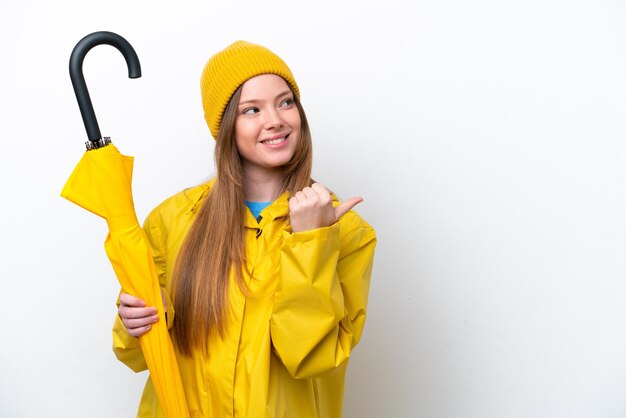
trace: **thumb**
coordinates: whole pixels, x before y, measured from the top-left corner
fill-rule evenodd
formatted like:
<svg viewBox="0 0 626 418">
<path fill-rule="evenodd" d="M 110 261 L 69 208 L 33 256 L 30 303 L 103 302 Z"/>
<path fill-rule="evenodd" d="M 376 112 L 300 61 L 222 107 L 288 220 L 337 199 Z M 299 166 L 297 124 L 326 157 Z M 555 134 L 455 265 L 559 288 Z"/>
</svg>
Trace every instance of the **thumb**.
<svg viewBox="0 0 626 418">
<path fill-rule="evenodd" d="M 337 220 L 347 212 L 353 208 L 354 206 L 363 201 L 363 198 L 359 197 L 353 197 L 340 204 L 340 205 L 334 208 L 335 210 L 335 216 Z"/>
</svg>

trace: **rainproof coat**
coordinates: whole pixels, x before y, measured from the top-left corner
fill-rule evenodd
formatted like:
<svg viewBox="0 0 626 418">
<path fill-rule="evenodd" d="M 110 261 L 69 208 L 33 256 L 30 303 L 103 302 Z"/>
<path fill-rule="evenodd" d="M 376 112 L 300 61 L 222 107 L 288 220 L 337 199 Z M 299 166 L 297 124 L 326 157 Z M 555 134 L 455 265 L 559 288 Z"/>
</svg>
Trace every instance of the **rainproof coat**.
<svg viewBox="0 0 626 418">
<path fill-rule="evenodd" d="M 289 224 L 288 196 L 287 192 L 261 212 L 260 222 L 248 210 L 245 217 L 247 272 L 243 276 L 249 290 L 245 296 L 232 276 L 229 291 L 229 313 L 224 336 L 212 336 L 208 342 L 208 355 L 197 349 L 191 357 L 176 354 L 191 417 L 230 418 L 341 418 L 345 375 L 350 353 L 361 337 L 365 319 L 370 279 L 376 238 L 374 230 L 352 210 L 331 226 L 292 234 Z M 167 299 L 167 319 L 170 327 L 176 316 L 168 295 L 175 259 L 186 233 L 211 186 L 211 181 L 173 196 L 154 209 L 144 223 L 144 229 L 152 250 L 159 280 Z M 113 348 L 117 357 L 137 373 L 147 368 L 138 339 L 128 335 L 118 316 L 113 329 Z M 138 417 L 163 417 L 152 383 L 148 378 L 139 408 Z"/>
</svg>

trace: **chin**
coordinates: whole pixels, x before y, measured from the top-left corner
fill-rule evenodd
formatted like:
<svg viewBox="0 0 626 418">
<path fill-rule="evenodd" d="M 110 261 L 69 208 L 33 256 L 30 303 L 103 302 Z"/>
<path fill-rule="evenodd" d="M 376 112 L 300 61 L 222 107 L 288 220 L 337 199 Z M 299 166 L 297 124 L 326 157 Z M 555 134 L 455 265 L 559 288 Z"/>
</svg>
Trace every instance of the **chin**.
<svg viewBox="0 0 626 418">
<path fill-rule="evenodd" d="M 285 159 L 287 160 L 275 161 L 268 163 L 269 164 L 265 167 L 272 169 L 278 169 L 283 167 L 288 164 L 291 160 L 292 159 Z"/>
<path fill-rule="evenodd" d="M 277 168 L 281 167 L 289 163 L 293 158 L 294 153 L 290 153 L 290 154 L 283 157 L 276 156 L 277 158 L 268 159 L 267 162 L 268 167 Z"/>
</svg>

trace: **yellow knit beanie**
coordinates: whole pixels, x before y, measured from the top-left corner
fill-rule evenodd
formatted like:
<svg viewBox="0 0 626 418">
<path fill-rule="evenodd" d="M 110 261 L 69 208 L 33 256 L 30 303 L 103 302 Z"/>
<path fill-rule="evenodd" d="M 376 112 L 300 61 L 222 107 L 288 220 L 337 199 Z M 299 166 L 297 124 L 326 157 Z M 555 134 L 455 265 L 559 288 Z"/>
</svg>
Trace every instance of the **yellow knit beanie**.
<svg viewBox="0 0 626 418">
<path fill-rule="evenodd" d="M 217 138 L 221 123 L 223 113 L 232 95 L 242 83 L 253 77 L 263 74 L 275 74 L 281 76 L 293 89 L 299 99 L 299 90 L 291 71 L 284 61 L 270 50 L 262 46 L 243 41 L 236 41 L 228 47 L 212 56 L 204 67 L 201 79 L 201 91 L 205 118 L 214 138 Z"/>
</svg>

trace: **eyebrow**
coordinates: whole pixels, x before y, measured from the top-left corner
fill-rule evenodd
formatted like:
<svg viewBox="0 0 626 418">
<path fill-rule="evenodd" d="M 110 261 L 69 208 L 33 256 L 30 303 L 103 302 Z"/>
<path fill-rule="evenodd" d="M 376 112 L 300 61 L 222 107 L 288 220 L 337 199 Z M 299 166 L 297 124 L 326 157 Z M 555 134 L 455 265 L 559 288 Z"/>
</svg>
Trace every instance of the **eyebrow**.
<svg viewBox="0 0 626 418">
<path fill-rule="evenodd" d="M 261 101 L 263 100 L 257 99 L 250 99 L 252 100 L 240 101 L 239 104 L 240 105 L 252 103 L 256 103 Z M 275 97 L 275 99 L 277 99 L 283 96 L 285 96 L 292 93 L 292 91 L 290 90 L 284 90 L 286 91 L 282 92 Z"/>
</svg>

